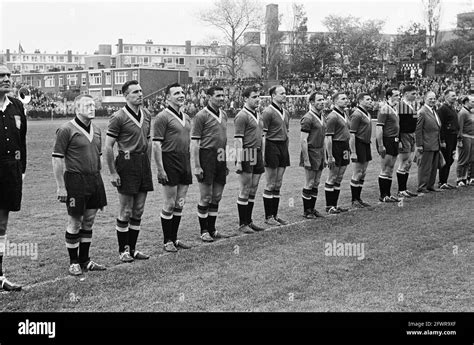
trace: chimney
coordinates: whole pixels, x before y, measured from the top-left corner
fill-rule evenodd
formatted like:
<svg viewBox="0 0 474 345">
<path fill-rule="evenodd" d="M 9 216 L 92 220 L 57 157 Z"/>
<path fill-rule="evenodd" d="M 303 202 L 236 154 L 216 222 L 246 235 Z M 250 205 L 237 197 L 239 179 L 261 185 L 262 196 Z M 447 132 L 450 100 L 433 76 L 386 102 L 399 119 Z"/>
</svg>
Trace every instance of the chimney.
<svg viewBox="0 0 474 345">
<path fill-rule="evenodd" d="M 118 42 L 118 46 L 117 53 L 119 54 L 123 53 L 123 39 L 119 39 Z"/>
<path fill-rule="evenodd" d="M 185 42 L 185 52 L 187 55 L 191 55 L 191 42 L 192 41 L 188 40 L 186 41 Z"/>
<path fill-rule="evenodd" d="M 72 52 L 73 51 L 69 50 L 67 52 L 67 62 L 72 62 Z"/>
<path fill-rule="evenodd" d="M 10 49 L 6 49 L 6 62 L 10 62 Z"/>
</svg>

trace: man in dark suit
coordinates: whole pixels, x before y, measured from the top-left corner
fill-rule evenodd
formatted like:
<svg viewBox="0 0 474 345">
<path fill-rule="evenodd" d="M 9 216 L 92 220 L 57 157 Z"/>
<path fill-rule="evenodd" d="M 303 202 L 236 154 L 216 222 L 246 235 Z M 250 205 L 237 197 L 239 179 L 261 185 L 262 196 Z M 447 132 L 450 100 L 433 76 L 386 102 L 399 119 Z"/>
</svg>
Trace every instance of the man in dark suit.
<svg viewBox="0 0 474 345">
<path fill-rule="evenodd" d="M 434 188 L 439 160 L 439 151 L 441 147 L 445 147 L 445 143 L 442 143 L 440 137 L 441 122 L 434 108 L 436 101 L 436 96 L 434 92 L 428 91 L 425 95 L 425 104 L 419 109 L 415 134 L 417 159 L 418 165 L 418 192 L 421 193 L 435 192 L 440 190 Z"/>
<path fill-rule="evenodd" d="M 446 163 L 444 167 L 439 169 L 439 189 L 451 189 L 456 188 L 455 186 L 448 184 L 448 180 L 450 168 L 454 161 L 454 154 L 456 151 L 457 140 L 459 128 L 457 112 L 454 108 L 454 104 L 456 99 L 456 92 L 451 89 L 447 89 L 444 93 L 445 101 L 438 110 L 437 113 L 441 122 L 441 129 L 440 133 L 441 141 L 446 143 L 446 147 L 440 149 L 445 159 Z"/>
</svg>

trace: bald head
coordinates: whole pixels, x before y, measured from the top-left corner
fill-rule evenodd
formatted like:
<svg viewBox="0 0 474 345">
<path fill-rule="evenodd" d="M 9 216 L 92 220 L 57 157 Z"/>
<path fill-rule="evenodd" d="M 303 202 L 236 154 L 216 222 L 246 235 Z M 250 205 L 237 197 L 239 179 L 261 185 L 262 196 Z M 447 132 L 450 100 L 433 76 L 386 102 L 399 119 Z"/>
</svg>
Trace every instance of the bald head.
<svg viewBox="0 0 474 345">
<path fill-rule="evenodd" d="M 425 105 L 426 103 L 429 107 L 433 107 L 436 103 L 436 94 L 432 91 L 427 91 L 425 95 Z"/>
<path fill-rule="evenodd" d="M 7 66 L 5 65 L 0 64 L 0 94 L 3 95 L 8 93 L 11 92 L 12 83 L 11 80 L 11 73 Z"/>
</svg>

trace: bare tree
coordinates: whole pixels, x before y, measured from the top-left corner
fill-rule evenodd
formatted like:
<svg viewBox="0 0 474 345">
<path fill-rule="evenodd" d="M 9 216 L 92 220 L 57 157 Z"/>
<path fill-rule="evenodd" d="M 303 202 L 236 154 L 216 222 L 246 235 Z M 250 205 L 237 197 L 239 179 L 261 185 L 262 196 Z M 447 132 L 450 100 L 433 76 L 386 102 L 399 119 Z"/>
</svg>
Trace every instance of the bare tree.
<svg viewBox="0 0 474 345">
<path fill-rule="evenodd" d="M 431 48 L 436 42 L 439 31 L 440 22 L 441 6 L 441 0 L 422 0 L 424 8 L 424 14 L 425 18 L 428 37 L 428 47 Z"/>
<path fill-rule="evenodd" d="M 215 27 L 223 34 L 224 44 L 224 49 L 217 50 L 220 58 L 220 65 L 224 65 L 232 78 L 236 77 L 242 65 L 243 60 L 253 56 L 249 51 L 248 47 L 256 41 L 252 40 L 244 41 L 244 34 L 250 31 L 259 31 L 262 24 L 262 9 L 260 3 L 255 0 L 217 0 L 213 6 L 198 14 L 201 21 Z"/>
</svg>

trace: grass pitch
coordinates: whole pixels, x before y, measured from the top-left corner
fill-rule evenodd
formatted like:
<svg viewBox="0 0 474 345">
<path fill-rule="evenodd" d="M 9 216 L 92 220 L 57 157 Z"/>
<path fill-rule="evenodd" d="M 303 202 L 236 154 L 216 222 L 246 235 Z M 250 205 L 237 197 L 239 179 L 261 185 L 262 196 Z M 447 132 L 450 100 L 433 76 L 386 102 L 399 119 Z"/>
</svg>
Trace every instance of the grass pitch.
<svg viewBox="0 0 474 345">
<path fill-rule="evenodd" d="M 107 168 L 102 171 L 108 199 L 108 207 L 96 217 L 90 257 L 109 268 L 104 272 L 90 272 L 78 278 L 67 276 L 68 258 L 64 238 L 67 217 L 65 205 L 58 202 L 51 164 L 51 155 L 56 129 L 62 121 L 29 121 L 27 174 L 24 185 L 22 211 L 11 214 L 7 235 L 10 243 L 38 244 L 38 257 L 36 261 L 26 256 L 5 256 L 4 266 L 7 276 L 26 286 L 21 293 L 0 293 L 0 311 L 322 311 L 472 311 L 471 293 L 472 235 L 474 200 L 474 187 L 432 194 L 405 201 L 403 206 L 378 203 L 379 158 L 374 150 L 361 197 L 375 207 L 315 220 L 303 220 L 301 193 L 304 181 L 304 171 L 299 166 L 299 122 L 292 119 L 290 131 L 290 153 L 292 166 L 285 171 L 279 215 L 293 224 L 249 235 L 241 235 L 209 244 L 200 242 L 197 215 L 198 187 L 196 182 L 190 187 L 179 232 L 180 238 L 193 245 L 193 249 L 171 254 L 163 254 L 161 225 L 159 216 L 162 205 L 161 187 L 154 178 L 155 190 L 148 197 L 137 248 L 151 255 L 150 260 L 125 264 L 119 263 L 114 225 L 118 207 L 118 196 L 110 183 Z M 231 170 L 220 206 L 217 227 L 225 233 L 233 233 L 238 227 L 237 207 L 238 183 L 233 167 L 229 164 Z M 364 257 L 329 255 L 327 249 L 334 241 L 338 244 L 364 244 Z M 262 194 L 266 176 L 262 176 L 254 210 L 254 221 L 263 224 Z M 350 206 L 350 178 L 353 170 L 348 167 L 342 186 L 340 204 Z M 322 211 L 325 205 L 324 190 L 325 170 L 316 207 Z M 416 165 L 410 173 L 409 189 L 416 189 Z M 228 123 L 229 145 L 233 145 L 233 125 Z M 106 120 L 96 119 L 96 123 L 102 128 L 105 139 Z M 454 167 L 452 167 L 450 183 L 454 183 Z M 391 192 L 397 187 L 395 177 Z"/>
</svg>

